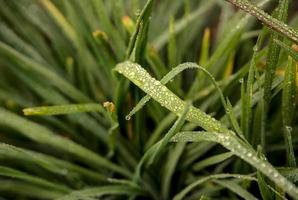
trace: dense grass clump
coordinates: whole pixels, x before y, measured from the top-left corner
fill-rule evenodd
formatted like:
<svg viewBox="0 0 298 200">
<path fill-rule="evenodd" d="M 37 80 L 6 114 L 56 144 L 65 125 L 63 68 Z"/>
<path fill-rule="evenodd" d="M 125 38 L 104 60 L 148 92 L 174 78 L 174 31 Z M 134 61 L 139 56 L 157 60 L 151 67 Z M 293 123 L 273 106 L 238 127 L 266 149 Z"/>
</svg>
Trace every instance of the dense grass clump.
<svg viewBox="0 0 298 200">
<path fill-rule="evenodd" d="M 162 0 L 0 0 L 0 199 L 54 199 L 61 200 L 128 199 L 180 200 L 185 199 L 298 199 L 298 172 L 296 161 L 298 141 L 297 103 L 298 23 L 297 2 L 288 0 L 199 0 Z"/>
</svg>

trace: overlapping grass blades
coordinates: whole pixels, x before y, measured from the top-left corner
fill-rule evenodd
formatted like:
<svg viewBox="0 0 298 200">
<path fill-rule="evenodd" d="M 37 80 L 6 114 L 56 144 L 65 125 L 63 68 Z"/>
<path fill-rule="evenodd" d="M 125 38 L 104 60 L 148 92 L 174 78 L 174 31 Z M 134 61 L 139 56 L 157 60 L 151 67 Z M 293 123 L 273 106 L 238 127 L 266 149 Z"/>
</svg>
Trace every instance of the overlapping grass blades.
<svg viewBox="0 0 298 200">
<path fill-rule="evenodd" d="M 297 31 L 293 27 L 297 27 L 298 20 L 295 1 L 245 0 L 202 0 L 164 1 L 144 0 L 92 0 L 88 1 L 80 0 L 65 1 L 53 0 L 2 0 L 0 7 L 0 199 L 128 199 L 132 200 L 145 199 L 163 200 L 196 199 L 284 199 L 297 198 L 297 173 L 295 152 L 297 148 L 297 135 L 296 80 L 297 44 Z M 229 2 L 245 11 L 237 11 Z M 120 76 L 115 71 L 123 73 L 126 77 Z"/>
<path fill-rule="evenodd" d="M 281 175 L 280 175 L 278 171 L 267 162 L 258 158 L 256 152 L 247 144 L 237 137 L 235 133 L 228 130 L 225 126 L 215 119 L 198 109 L 192 106 L 186 116 L 186 120 L 197 124 L 209 132 L 189 133 L 185 132 L 175 136 L 173 140 L 179 142 L 184 142 L 207 141 L 211 141 L 219 143 L 244 160 L 259 170 L 266 175 L 280 187 L 290 194 L 293 198 L 297 198 L 298 194 L 298 189 L 289 181 Z M 162 105 L 178 116 L 182 115 L 184 108 L 185 110 L 186 103 L 178 97 L 162 84 L 151 76 L 138 64 L 127 61 L 126 62 L 118 64 L 115 69 L 118 73 L 122 74 L 130 80 Z"/>
</svg>

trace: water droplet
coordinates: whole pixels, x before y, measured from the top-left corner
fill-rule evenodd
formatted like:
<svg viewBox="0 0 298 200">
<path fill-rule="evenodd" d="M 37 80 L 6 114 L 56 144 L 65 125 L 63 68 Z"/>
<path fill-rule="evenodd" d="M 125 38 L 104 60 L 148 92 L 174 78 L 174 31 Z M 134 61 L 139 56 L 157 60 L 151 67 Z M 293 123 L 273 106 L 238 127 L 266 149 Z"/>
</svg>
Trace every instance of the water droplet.
<svg viewBox="0 0 298 200">
<path fill-rule="evenodd" d="M 131 72 L 130 71 L 129 76 L 133 78 L 135 76 L 135 72 Z"/>
<path fill-rule="evenodd" d="M 264 164 L 263 162 L 261 165 L 262 168 L 265 168 L 266 166 L 265 162 Z"/>
<path fill-rule="evenodd" d="M 239 78 L 239 83 L 241 83 L 241 85 L 244 81 L 244 79 L 242 77 L 240 80 Z"/>
<path fill-rule="evenodd" d="M 131 116 L 130 115 L 126 115 L 125 119 L 128 120 L 132 119 L 131 118 Z"/>
<path fill-rule="evenodd" d="M 286 128 L 288 132 L 292 132 L 292 128 L 293 127 L 289 126 L 284 127 Z"/>
<path fill-rule="evenodd" d="M 141 14 L 141 11 L 142 10 L 138 9 L 135 11 L 135 15 L 138 16 Z"/>
</svg>

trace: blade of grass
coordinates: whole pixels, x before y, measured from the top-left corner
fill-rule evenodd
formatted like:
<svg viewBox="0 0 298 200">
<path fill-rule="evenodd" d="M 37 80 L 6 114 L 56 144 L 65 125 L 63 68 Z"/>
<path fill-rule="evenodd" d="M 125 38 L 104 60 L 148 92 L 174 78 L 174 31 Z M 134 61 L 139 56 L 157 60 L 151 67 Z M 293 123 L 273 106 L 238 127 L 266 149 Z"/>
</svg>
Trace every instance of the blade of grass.
<svg viewBox="0 0 298 200">
<path fill-rule="evenodd" d="M 151 14 L 152 7 L 154 0 L 148 0 L 140 14 L 137 20 L 136 25 L 135 31 L 132 35 L 130 39 L 130 41 L 127 50 L 127 56 L 125 57 L 129 58 L 131 55 L 135 47 L 137 39 L 138 34 L 139 36 L 140 27 L 143 25 L 148 23 L 150 14 Z"/>
<path fill-rule="evenodd" d="M 70 104 L 66 105 L 48 106 L 28 108 L 23 109 L 24 115 L 54 115 L 69 114 L 83 112 L 96 112 L 105 113 L 105 111 L 103 107 L 99 104 Z"/>
<path fill-rule="evenodd" d="M 151 164 L 159 158 L 161 153 L 165 151 L 165 148 L 166 146 L 169 142 L 172 137 L 180 130 L 182 126 L 185 121 L 186 116 L 189 111 L 190 107 L 190 103 L 188 103 L 185 107 L 185 109 L 174 124 L 166 134 L 161 141 L 160 145 L 158 147 L 155 151 L 150 160 L 148 164 Z"/>
<path fill-rule="evenodd" d="M 288 55 L 292 57 L 294 59 L 295 59 L 296 62 L 298 62 L 298 55 L 297 51 L 296 51 L 292 48 L 288 46 L 288 45 L 281 41 L 277 39 L 274 39 L 274 42 L 279 45 L 282 49 L 286 51 Z"/>
<path fill-rule="evenodd" d="M 221 73 L 219 69 L 221 69 L 215 64 L 219 61 L 230 54 L 235 48 L 235 47 L 241 38 L 241 36 L 245 27 L 252 19 L 252 17 L 248 15 L 243 16 L 238 14 L 239 15 L 235 15 L 234 20 L 231 20 L 232 22 L 222 38 L 218 44 L 216 49 L 207 62 L 204 67 L 210 71 L 212 75 L 216 77 L 220 73 Z M 188 92 L 187 97 L 189 98 L 194 96 L 199 88 L 200 82 L 202 83 L 206 82 L 203 80 L 199 80 L 197 76 L 196 78 Z M 263 7 L 267 2 L 268 4 L 268 0 L 263 0 L 258 3 L 258 6 Z M 239 20 L 239 16 L 240 18 L 242 20 Z"/>
<path fill-rule="evenodd" d="M 205 168 L 206 167 L 217 164 L 226 160 L 232 157 L 233 155 L 233 153 L 229 152 L 225 153 L 224 153 L 213 156 L 211 156 L 203 160 L 198 162 L 193 165 L 193 170 L 195 171 L 199 171 Z"/>
<path fill-rule="evenodd" d="M 208 11 L 214 5 L 214 1 L 209 1 L 205 3 L 197 9 L 186 16 L 187 17 L 176 21 L 174 25 L 175 29 L 174 30 L 174 34 L 176 35 L 181 32 L 191 23 L 196 20 Z M 166 45 L 169 38 L 168 30 L 166 30 L 153 40 L 153 46 L 158 50 L 162 49 L 163 46 Z"/>
<path fill-rule="evenodd" d="M 27 162 L 31 162 L 43 168 L 61 176 L 67 176 L 73 174 L 79 174 L 95 181 L 100 182 L 106 181 L 107 179 L 106 177 L 100 174 L 90 170 L 83 168 L 79 166 L 63 160 L 44 154 L 20 148 L 10 145 L 2 143 L 0 143 L 0 158 L 9 158 L 22 161 L 23 163 Z"/>
<path fill-rule="evenodd" d="M 246 190 L 244 189 L 236 183 L 232 181 L 217 180 L 213 180 L 213 182 L 214 182 L 224 187 L 225 187 L 239 196 L 246 200 L 256 200 L 258 199 Z"/>
<path fill-rule="evenodd" d="M 283 127 L 284 137 L 287 155 L 287 162 L 290 168 L 291 167 L 296 167 L 296 163 L 293 145 L 292 142 L 292 124 L 294 117 L 295 107 L 296 91 L 297 93 L 296 86 L 296 64 L 291 57 L 289 57 L 287 66 L 285 70 L 285 77 L 283 85 L 282 104 L 282 109 Z"/>
<path fill-rule="evenodd" d="M 263 106 L 264 114 L 262 120 L 262 130 L 261 143 L 264 150 L 265 150 L 266 142 L 266 136 L 265 138 L 266 133 L 265 133 L 267 125 L 267 116 L 269 111 L 269 107 L 271 100 L 271 91 L 272 83 L 278 63 L 280 55 L 280 51 L 281 49 L 275 42 L 274 44 L 274 39 L 280 38 L 279 37 L 279 36 L 276 32 L 272 32 L 270 36 L 270 40 L 268 46 L 268 51 L 266 67 L 265 72 L 265 76 L 264 89 L 263 96 L 264 102 Z M 275 14 L 277 17 L 277 19 L 283 22 L 287 20 L 287 16 L 289 0 L 284 1 L 280 0 L 279 3 L 278 7 Z"/>
<path fill-rule="evenodd" d="M 143 195 L 144 193 L 143 191 L 138 188 L 130 187 L 132 186 L 122 185 L 108 185 L 106 186 L 90 188 L 76 191 L 75 191 L 65 196 L 59 198 L 56 200 L 71 200 L 88 199 L 92 199 L 94 200 L 105 195 L 125 195 L 125 196 L 133 194 L 134 195 Z"/>
<path fill-rule="evenodd" d="M 186 103 L 179 98 L 165 87 L 165 86 L 155 79 L 150 76 L 148 72 L 147 72 L 138 64 L 127 61 L 119 64 L 114 68 L 118 73 L 122 74 L 128 78 L 143 90 L 157 101 L 163 106 L 170 110 L 174 113 L 179 116 L 183 113 Z M 205 129 L 215 130 L 217 131 L 224 132 L 228 130 L 213 118 L 205 113 L 191 106 L 190 111 L 185 118 L 190 121 L 195 121 L 199 125 Z"/>
<path fill-rule="evenodd" d="M 242 131 L 243 131 L 246 138 L 251 142 L 251 138 L 255 138 L 250 135 L 251 129 L 250 130 L 251 125 L 252 113 L 252 101 L 254 89 L 254 83 L 255 75 L 257 68 L 257 56 L 259 53 L 261 46 L 262 43 L 266 34 L 266 30 L 264 29 L 260 34 L 255 45 L 253 49 L 253 55 L 250 62 L 250 66 L 249 70 L 246 84 L 245 93 L 243 97 L 243 101 L 245 101 L 245 104 L 242 103 L 243 109 L 241 118 L 242 122 Z"/>
<path fill-rule="evenodd" d="M 172 139 L 172 141 L 177 142 L 191 142 L 210 141 L 219 143 L 236 155 L 260 171 L 265 175 L 277 185 L 285 191 L 295 199 L 298 199 L 298 190 L 295 185 L 288 180 L 284 177 L 268 162 L 264 160 L 259 159 L 256 152 L 251 148 L 241 141 L 235 136 L 230 134 L 226 134 L 222 133 L 222 134 L 207 132 L 182 132 L 175 135 Z"/>
<path fill-rule="evenodd" d="M 269 187 L 270 185 L 266 182 L 265 178 L 261 172 L 259 171 L 257 171 L 258 186 L 262 197 L 264 199 L 273 199 L 274 197 L 272 193 L 269 189 L 270 189 Z M 261 146 L 258 146 L 257 152 L 260 159 L 265 159 L 265 157 L 262 153 Z"/>
<path fill-rule="evenodd" d="M 4 109 L 0 109 L 0 122 L 2 125 L 10 127 L 18 131 L 27 137 L 39 143 L 48 145 L 61 150 L 77 156 L 83 161 L 90 164 L 92 163 L 96 165 L 101 166 L 119 173 L 123 175 L 128 177 L 130 176 L 130 172 L 104 158 L 101 156 L 79 145 L 72 141 L 61 136 L 55 134 L 48 129 L 35 123 L 25 119 Z"/>
<path fill-rule="evenodd" d="M 294 29 L 285 24 L 284 22 L 271 16 L 265 12 L 261 9 L 254 5 L 250 2 L 246 0 L 226 0 L 239 8 L 250 14 L 254 16 L 264 23 L 265 25 L 281 34 L 281 35 L 285 36 L 295 42 L 298 43 L 298 34 L 297 30 Z"/>
<path fill-rule="evenodd" d="M 172 178 L 175 172 L 175 170 L 177 167 L 180 157 L 181 157 L 186 145 L 186 143 L 179 143 L 181 144 L 177 144 L 174 148 L 169 154 L 166 162 L 164 171 L 162 177 L 162 195 L 164 199 L 170 199 L 170 194 L 171 184 Z"/>
<path fill-rule="evenodd" d="M 173 200 L 180 200 L 184 199 L 185 196 L 192 190 L 196 187 L 205 182 L 209 181 L 213 179 L 221 179 L 232 178 L 236 178 L 246 180 L 255 180 L 254 178 L 248 175 L 234 174 L 214 174 L 216 175 L 211 175 L 204 177 L 201 178 L 189 185 L 177 194 L 174 196 Z"/>
<path fill-rule="evenodd" d="M 63 93 L 68 96 L 76 100 L 77 101 L 85 102 L 89 100 L 89 98 L 85 96 L 82 92 L 75 88 L 69 83 L 61 77 L 46 67 L 36 62 L 21 54 L 12 48 L 5 44 L 1 42 L 0 43 L 0 51 L 1 55 L 7 56 L 8 58 L 12 59 L 17 63 L 21 66 L 20 67 L 26 70 L 31 71 L 31 70 L 36 72 L 40 74 L 44 77 L 45 77 Z"/>
<path fill-rule="evenodd" d="M 237 137 L 235 133 L 229 130 L 221 123 L 204 112 L 192 106 L 186 116 L 186 120 L 196 123 L 199 126 L 208 131 L 214 131 L 215 133 L 208 134 L 200 133 L 189 133 L 187 136 L 185 133 L 177 135 L 178 141 L 182 141 L 189 142 L 197 140 L 206 140 L 218 142 L 253 166 L 258 169 L 279 186 L 287 192 L 294 198 L 298 197 L 298 189 L 290 182 L 277 172 L 278 171 L 268 163 L 257 158 L 256 153 L 251 147 Z M 150 76 L 148 72 L 139 65 L 128 61 L 119 64 L 114 68 L 118 73 L 122 74 L 161 104 L 169 110 L 179 116 L 181 116 L 187 104 L 173 93 L 157 80 Z M 159 146 L 159 143 L 155 144 Z"/>
<path fill-rule="evenodd" d="M 49 189 L 53 189 L 64 193 L 70 192 L 70 189 L 67 187 L 63 185 L 57 184 L 59 183 L 54 183 L 38 177 L 30 175 L 12 168 L 0 166 L 0 176 L 8 177 L 21 180 L 41 186 Z"/>
<path fill-rule="evenodd" d="M 46 189 L 46 188 L 39 187 L 35 185 L 29 184 L 25 182 L 16 181 L 10 180 L 1 180 L 0 183 L 0 188 L 1 194 L 4 193 L 11 193 L 25 196 L 25 197 L 41 199 L 55 199 L 60 197 L 64 195 L 64 193 L 58 191 Z"/>
<path fill-rule="evenodd" d="M 175 20 L 173 15 L 170 19 L 169 30 L 169 39 L 167 51 L 168 55 L 168 62 L 170 67 L 172 67 L 176 66 L 177 58 L 177 52 L 176 37 L 174 31 L 174 24 Z"/>
</svg>

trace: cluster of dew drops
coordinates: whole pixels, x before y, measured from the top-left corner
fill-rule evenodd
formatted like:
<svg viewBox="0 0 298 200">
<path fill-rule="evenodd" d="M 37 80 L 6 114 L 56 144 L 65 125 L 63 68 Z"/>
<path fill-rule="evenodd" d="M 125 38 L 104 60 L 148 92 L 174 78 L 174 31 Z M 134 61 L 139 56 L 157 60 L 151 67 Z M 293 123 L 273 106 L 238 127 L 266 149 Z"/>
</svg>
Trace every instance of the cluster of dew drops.
<svg viewBox="0 0 298 200">
<path fill-rule="evenodd" d="M 266 160 L 261 160 L 261 159 L 257 157 L 256 152 L 250 150 L 246 148 L 242 145 L 239 142 L 234 136 L 227 134 L 220 134 L 217 139 L 219 143 L 220 143 L 225 147 L 238 156 L 242 159 L 253 165 L 256 164 L 259 166 L 263 173 L 265 173 L 267 176 L 272 178 L 282 186 L 286 187 L 289 190 L 293 190 L 294 187 L 292 183 L 288 182 L 286 178 L 279 174 L 277 170 L 272 167 Z"/>
</svg>

